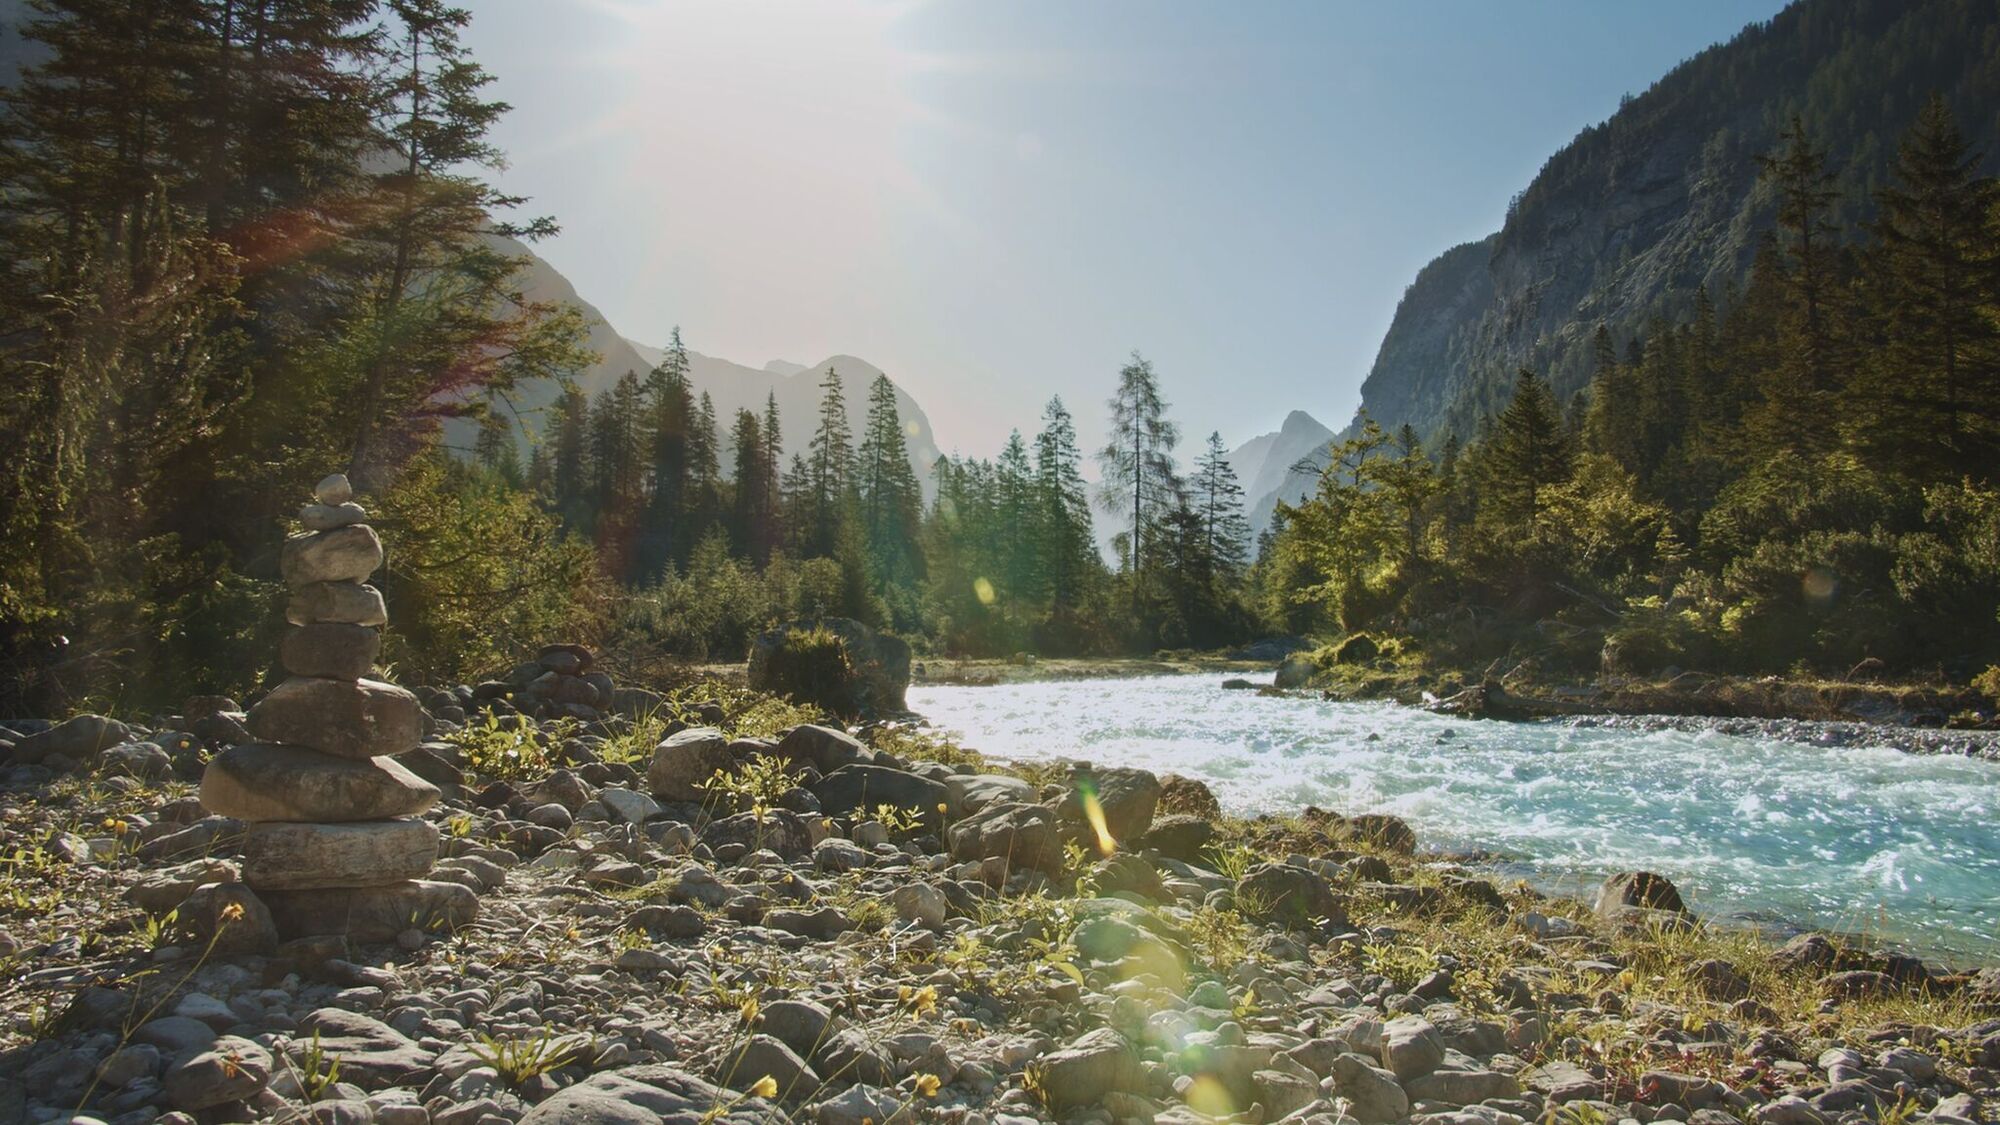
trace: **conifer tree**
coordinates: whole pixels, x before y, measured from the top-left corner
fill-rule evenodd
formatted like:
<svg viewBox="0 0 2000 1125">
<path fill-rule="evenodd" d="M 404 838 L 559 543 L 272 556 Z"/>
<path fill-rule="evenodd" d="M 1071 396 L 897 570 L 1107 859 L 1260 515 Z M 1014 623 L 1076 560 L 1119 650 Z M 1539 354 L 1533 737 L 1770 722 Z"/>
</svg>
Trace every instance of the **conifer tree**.
<svg viewBox="0 0 2000 1125">
<path fill-rule="evenodd" d="M 1072 418 L 1059 397 L 1053 397 L 1045 408 L 1042 428 L 1035 440 L 1035 484 L 1036 518 L 1030 522 L 1041 579 L 1053 615 L 1067 618 L 1083 604 L 1096 560 L 1088 495 L 1081 471 L 1081 458 Z"/>
<path fill-rule="evenodd" d="M 1922 475 L 1991 475 L 1992 444 L 2000 421 L 2000 329 L 1991 313 L 2000 300 L 2000 186 L 1977 173 L 1983 158 L 1964 137 L 1943 98 L 1933 95 L 1899 146 L 1891 184 L 1876 193 L 1880 209 L 1873 260 L 1884 338 L 1863 404 L 1870 418 L 1855 419 L 1861 443 L 1903 470 Z"/>
<path fill-rule="evenodd" d="M 1212 570 L 1231 582 L 1240 578 L 1248 560 L 1249 526 L 1243 511 L 1243 494 L 1218 431 L 1211 431 L 1204 454 L 1197 462 L 1196 472 L 1190 483 L 1194 513 L 1199 522 L 1201 551 L 1212 561 Z"/>
<path fill-rule="evenodd" d="M 1126 515 L 1130 522 L 1126 542 L 1127 567 L 1136 600 L 1147 559 L 1146 543 L 1162 520 L 1179 504 L 1180 485 L 1171 453 L 1179 439 L 1178 427 L 1166 418 L 1166 406 L 1151 364 L 1134 351 L 1129 362 L 1121 369 L 1119 386 L 1109 403 L 1112 415 L 1109 440 L 1098 456 L 1104 474 L 1100 500 L 1109 511 Z"/>
<path fill-rule="evenodd" d="M 803 514 L 798 531 L 805 557 L 832 556 L 840 540 L 841 526 L 854 480 L 854 452 L 841 378 L 831 366 L 820 384 L 822 395 L 818 425 L 808 446 Z"/>
<path fill-rule="evenodd" d="M 1481 483 L 1482 513 L 1490 511 L 1509 528 L 1522 532 L 1533 527 L 1540 510 L 1539 490 L 1560 483 L 1569 477 L 1572 453 L 1555 401 L 1545 382 L 1525 367 L 1519 371 L 1511 401 L 1497 419 L 1490 439 L 1482 443 L 1480 462 L 1483 471 Z"/>
<path fill-rule="evenodd" d="M 1785 271 L 1788 300 L 1778 363 L 1762 378 L 1762 402 L 1755 429 L 1767 444 L 1808 455 L 1824 449 L 1832 439 L 1827 400 L 1836 384 L 1832 318 L 1835 282 L 1835 229 L 1827 218 L 1836 194 L 1824 151 L 1815 146 L 1796 113 L 1780 135 L 1781 149 L 1761 159 L 1765 178 L 1777 195 L 1777 221 L 1790 240 Z"/>
<path fill-rule="evenodd" d="M 878 375 L 871 383 L 863 440 L 859 446 L 857 468 L 863 532 L 872 568 L 881 587 L 912 588 L 923 572 L 918 542 L 922 512 L 921 490 L 910 461 L 902 422 L 896 404 L 894 386 L 885 375 Z"/>
</svg>

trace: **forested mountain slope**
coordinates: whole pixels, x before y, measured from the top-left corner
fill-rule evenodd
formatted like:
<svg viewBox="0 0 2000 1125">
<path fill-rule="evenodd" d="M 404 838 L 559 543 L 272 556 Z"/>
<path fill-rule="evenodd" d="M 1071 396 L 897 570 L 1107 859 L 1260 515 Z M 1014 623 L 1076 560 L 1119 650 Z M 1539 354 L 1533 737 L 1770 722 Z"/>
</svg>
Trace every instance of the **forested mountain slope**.
<svg viewBox="0 0 2000 1125">
<path fill-rule="evenodd" d="M 1518 367 L 1544 372 L 1560 400 L 1585 386 L 1593 370 L 1591 340 L 1600 323 L 1622 344 L 1654 317 L 1686 321 L 1701 286 L 1722 304 L 1750 266 L 1757 238 L 1774 222 L 1774 195 L 1759 180 L 1759 158 L 1777 146 L 1780 129 L 1797 112 L 1818 146 L 1829 151 L 1838 194 L 1831 219 L 1848 230 L 1867 220 L 1900 136 L 1933 91 L 1944 96 L 1969 137 L 1984 147 L 1987 171 L 2000 164 L 2000 4 L 1985 0 L 1805 0 L 1686 61 L 1551 157 L 1511 206 L 1503 229 L 1487 239 L 1449 249 L 1424 269 L 1406 292 L 1363 388 L 1362 409 L 1390 431 L 1407 421 L 1429 440 L 1448 430 L 1469 438 L 1479 418 L 1504 407 Z"/>
</svg>

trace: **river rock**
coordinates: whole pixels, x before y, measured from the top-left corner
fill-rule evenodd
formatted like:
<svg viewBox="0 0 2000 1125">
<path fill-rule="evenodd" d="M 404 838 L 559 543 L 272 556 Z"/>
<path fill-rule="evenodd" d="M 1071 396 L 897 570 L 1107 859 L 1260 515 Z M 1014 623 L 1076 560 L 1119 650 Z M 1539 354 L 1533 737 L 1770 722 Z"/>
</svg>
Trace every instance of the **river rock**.
<svg viewBox="0 0 2000 1125">
<path fill-rule="evenodd" d="M 268 954 L 275 949 L 280 939 L 274 919 L 264 900 L 248 887 L 238 882 L 217 882 L 195 888 L 179 905 L 175 920 L 178 931 L 192 947 L 199 949 L 209 949 L 218 954 Z"/>
<path fill-rule="evenodd" d="M 344 935 L 353 942 L 390 942 L 409 929 L 448 933 L 472 924 L 478 914 L 478 896 L 472 889 L 454 882 L 414 880 L 384 886 L 262 892 L 279 935 L 287 940 L 317 935 Z"/>
<path fill-rule="evenodd" d="M 1023 779 L 1007 775 L 986 774 L 982 775 L 953 775 L 942 780 L 951 794 L 953 811 L 958 815 L 973 813 L 993 804 L 1009 802 L 1020 803 L 1035 803 L 1037 795 L 1032 785 Z"/>
<path fill-rule="evenodd" d="M 950 803 L 950 792 L 944 784 L 909 772 L 880 766 L 855 764 L 839 768 L 809 787 L 819 800 L 824 814 L 842 816 L 859 811 L 865 812 L 882 803 L 920 816 L 926 828 L 934 830 L 941 826 L 944 814 Z"/>
<path fill-rule="evenodd" d="M 876 760 L 874 751 L 846 732 L 822 725 L 805 724 L 790 729 L 784 733 L 777 747 L 778 754 L 794 762 L 810 765 L 824 776 L 844 767 L 857 764 L 871 764 Z"/>
<path fill-rule="evenodd" d="M 290 628 L 281 642 L 280 661 L 286 671 L 295 676 L 351 680 L 361 680 L 372 668 L 382 646 L 379 629 L 344 623 L 316 623 Z"/>
<path fill-rule="evenodd" d="M 182 1111 L 195 1112 L 250 1098 L 267 1087 L 272 1074 L 273 1060 L 270 1052 L 255 1042 L 234 1036 L 222 1036 L 207 1049 L 171 1067 L 164 1076 L 162 1092 L 167 1103 Z"/>
<path fill-rule="evenodd" d="M 1306 868 L 1284 863 L 1262 864 L 1239 880 L 1235 890 L 1236 907 L 1247 916 L 1263 921 L 1280 923 L 1295 929 L 1309 929 L 1324 925 L 1343 930 L 1349 923 L 1343 903 L 1333 892 L 1326 878 Z"/>
<path fill-rule="evenodd" d="M 317 623 L 342 623 L 363 626 L 382 626 L 387 622 L 386 608 L 380 591 L 371 585 L 348 582 L 325 582 L 299 586 L 292 590 L 286 609 L 286 619 L 295 626 Z"/>
<path fill-rule="evenodd" d="M 1391 1020 L 1383 1025 L 1380 1055 L 1384 1067 L 1394 1073 L 1407 1089 L 1412 1080 L 1430 1074 L 1441 1066 L 1445 1058 L 1445 1045 L 1436 1028 L 1422 1017 L 1407 1016 Z"/>
<path fill-rule="evenodd" d="M 648 787 L 653 795 L 667 801 L 704 802 L 715 796 L 706 788 L 717 772 L 732 773 L 737 761 L 728 749 L 729 739 L 719 730 L 712 727 L 695 727 L 675 733 L 658 744 L 648 769 Z"/>
<path fill-rule="evenodd" d="M 325 531 L 361 523 L 367 519 L 367 512 L 358 504 L 350 502 L 337 505 L 314 503 L 305 505 L 300 511 L 298 518 L 301 525 L 309 532 Z"/>
<path fill-rule="evenodd" d="M 790 1101 L 809 1099 L 819 1093 L 821 1079 L 797 1052 L 780 1040 L 767 1034 L 756 1034 L 749 1037 L 739 1049 L 729 1052 L 720 1063 L 717 1073 L 728 1086 L 746 1090 L 765 1077 L 773 1079 L 777 1087 L 777 1100 Z"/>
<path fill-rule="evenodd" d="M 1191 814 L 1175 813 L 1156 819 L 1146 834 L 1137 841 L 1137 846 L 1174 859 L 1192 863 L 1201 861 L 1202 852 L 1214 838 L 1214 827 L 1211 821 Z"/>
<path fill-rule="evenodd" d="M 1686 914 L 1686 907 L 1674 884 L 1664 876 L 1642 871 L 1617 873 L 1607 878 L 1599 890 L 1594 906 L 1596 913 L 1605 917 L 1611 917 L 1634 909 L 1663 911 L 1674 914 Z"/>
<path fill-rule="evenodd" d="M 428 872 L 437 859 L 438 835 L 436 827 L 418 819 L 395 819 L 341 824 L 270 822 L 251 825 L 244 842 L 243 875 L 245 883 L 258 890 L 370 887 L 413 879 Z"/>
<path fill-rule="evenodd" d="M 629 1067 L 596 1074 L 545 1099 L 520 1118 L 519 1125 L 680 1125 L 706 1122 L 710 1125 L 764 1125 L 785 1120 L 762 1100 L 744 1098 L 673 1067 L 655 1064 Z"/>
<path fill-rule="evenodd" d="M 1056 813 L 1046 806 L 1010 802 L 992 805 L 953 825 L 949 831 L 949 847 L 954 858 L 971 862 L 995 857 L 1005 859 L 1016 868 L 1040 870 L 1052 874 L 1060 873 L 1064 860 L 1063 840 Z"/>
<path fill-rule="evenodd" d="M 15 742 L 12 757 L 16 764 L 36 764 L 53 755 L 79 762 L 88 762 L 104 750 L 129 740 L 132 732 L 124 723 L 99 715 L 85 713 L 59 723 L 47 729 L 22 737 Z"/>
<path fill-rule="evenodd" d="M 374 821 L 419 814 L 436 804 L 441 791 L 387 756 L 363 761 L 335 757 L 293 746 L 250 743 L 235 746 L 212 759 L 201 780 L 201 800 L 210 811 L 248 821 Z"/>
<path fill-rule="evenodd" d="M 1336 1095 L 1347 1100 L 1354 1117 L 1365 1125 L 1385 1125 L 1405 1119 L 1409 1115 L 1410 1099 L 1394 1074 L 1373 1064 L 1370 1060 L 1353 1053 L 1343 1053 L 1333 1059 L 1330 1069 Z"/>
<path fill-rule="evenodd" d="M 343 473 L 333 473 L 325 476 L 313 487 L 313 500 L 326 505 L 340 505 L 352 500 L 354 493 L 350 479 Z"/>
<path fill-rule="evenodd" d="M 404 753 L 421 743 L 422 713 L 415 695 L 400 687 L 372 680 L 348 681 L 295 677 L 282 682 L 248 712 L 246 724 L 251 734 L 262 741 L 297 745 L 359 761 Z"/>
<path fill-rule="evenodd" d="M 286 585 L 296 588 L 313 583 L 363 582 L 382 565 L 384 556 L 382 544 L 376 532 L 364 523 L 291 537 L 286 540 L 280 556 L 281 573 Z"/>
<path fill-rule="evenodd" d="M 1080 1037 L 1065 1048 L 1040 1058 L 1030 1069 L 1034 1085 L 1050 1109 L 1058 1114 L 1096 1104 L 1112 1091 L 1138 1094 L 1146 1092 L 1145 1072 L 1131 1045 L 1117 1031 L 1104 1027 Z"/>
<path fill-rule="evenodd" d="M 1155 774 L 1145 770 L 1125 768 L 1079 770 L 1072 780 L 1072 787 L 1060 807 L 1062 818 L 1074 825 L 1089 824 L 1087 795 L 1101 811 L 1106 829 L 1115 841 L 1122 843 L 1138 840 L 1150 827 L 1162 786 Z"/>
</svg>

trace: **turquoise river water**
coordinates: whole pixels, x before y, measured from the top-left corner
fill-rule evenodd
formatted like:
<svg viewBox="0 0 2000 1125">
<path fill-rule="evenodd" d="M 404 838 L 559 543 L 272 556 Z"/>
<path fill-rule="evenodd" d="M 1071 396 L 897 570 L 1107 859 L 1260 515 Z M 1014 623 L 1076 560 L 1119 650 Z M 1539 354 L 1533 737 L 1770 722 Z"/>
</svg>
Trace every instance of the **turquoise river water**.
<svg viewBox="0 0 2000 1125">
<path fill-rule="evenodd" d="M 1582 890 L 1612 870 L 1648 868 L 1670 876 L 1698 912 L 1763 924 L 1828 928 L 1870 935 L 1923 955 L 1964 963 L 2000 963 L 2000 763 L 1952 755 L 1916 755 L 1885 747 L 1823 747 L 1702 730 L 1634 730 L 1456 720 L 1386 703 L 1331 703 L 1223 690 L 1218 677 L 1185 676 L 978 687 L 913 686 L 909 706 L 971 747 L 1008 759 L 1072 758 L 1183 774 L 1206 782 L 1232 813 L 1293 812 L 1309 803 L 1344 813 L 1389 812 L 1408 819 L 1427 849 L 1492 851 L 1501 871 L 1552 890 Z"/>
</svg>

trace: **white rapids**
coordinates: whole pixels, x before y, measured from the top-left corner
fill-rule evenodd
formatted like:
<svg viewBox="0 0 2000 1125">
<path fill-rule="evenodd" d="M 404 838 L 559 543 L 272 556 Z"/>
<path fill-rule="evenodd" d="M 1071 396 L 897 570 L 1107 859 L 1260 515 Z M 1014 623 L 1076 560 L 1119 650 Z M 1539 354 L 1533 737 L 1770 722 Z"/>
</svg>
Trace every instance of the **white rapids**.
<svg viewBox="0 0 2000 1125">
<path fill-rule="evenodd" d="M 1018 760 L 1070 758 L 1177 773 L 1207 782 L 1229 813 L 1289 813 L 1311 804 L 1345 813 L 1390 812 L 1409 820 L 1427 849 L 1493 852 L 1501 872 L 1547 887 L 1575 891 L 1613 870 L 1652 869 L 1672 878 L 1694 908 L 1710 915 L 1866 934 L 1928 956 L 1992 962 L 2000 946 L 2000 763 L 1952 755 L 1914 755 L 1886 747 L 1823 747 L 1702 730 L 1632 730 L 1458 720 L 1391 704 L 1319 702 L 1222 689 L 1220 677 L 1181 676 L 978 687 L 912 686 L 910 708 L 989 756 Z"/>
</svg>

